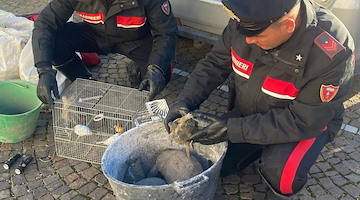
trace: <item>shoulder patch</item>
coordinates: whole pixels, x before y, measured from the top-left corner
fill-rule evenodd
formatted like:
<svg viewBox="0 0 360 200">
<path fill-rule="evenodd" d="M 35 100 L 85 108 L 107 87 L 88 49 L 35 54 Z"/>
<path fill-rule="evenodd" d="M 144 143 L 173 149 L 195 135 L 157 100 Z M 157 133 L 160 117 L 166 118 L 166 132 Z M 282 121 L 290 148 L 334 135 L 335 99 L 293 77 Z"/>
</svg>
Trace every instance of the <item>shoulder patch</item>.
<svg viewBox="0 0 360 200">
<path fill-rule="evenodd" d="M 336 95 L 339 89 L 339 86 L 327 85 L 323 85 L 325 84 L 321 85 L 320 90 L 320 97 L 322 102 L 330 102 Z"/>
<path fill-rule="evenodd" d="M 341 44 L 332 36 L 328 33 L 328 32 L 324 31 L 314 39 L 314 43 L 330 58 L 332 59 L 334 56 L 343 50 L 345 50 L 345 47 Z"/>
</svg>

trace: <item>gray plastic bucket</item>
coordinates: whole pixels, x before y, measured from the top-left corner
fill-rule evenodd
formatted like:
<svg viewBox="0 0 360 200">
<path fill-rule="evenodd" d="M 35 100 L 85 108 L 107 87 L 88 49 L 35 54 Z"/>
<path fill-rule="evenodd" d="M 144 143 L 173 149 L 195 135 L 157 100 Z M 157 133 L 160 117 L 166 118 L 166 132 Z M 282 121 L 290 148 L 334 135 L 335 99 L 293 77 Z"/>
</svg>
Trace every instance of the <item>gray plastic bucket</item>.
<svg viewBox="0 0 360 200">
<path fill-rule="evenodd" d="M 216 190 L 217 182 L 222 164 L 223 159 L 226 152 L 227 146 L 226 142 L 213 145 L 203 145 L 195 143 L 192 151 L 204 158 L 211 161 L 213 164 L 203 172 L 193 177 L 180 182 L 175 182 L 171 184 L 156 186 L 144 186 L 129 184 L 121 181 L 125 175 L 127 167 L 126 161 L 131 157 L 141 156 L 142 159 L 146 160 L 154 166 L 156 158 L 164 149 L 184 149 L 184 145 L 179 145 L 174 142 L 172 144 L 162 122 L 147 122 L 127 131 L 117 138 L 105 151 L 102 158 L 102 170 L 109 182 L 115 195 L 118 200 L 205 200 L 209 200 L 213 199 Z"/>
</svg>

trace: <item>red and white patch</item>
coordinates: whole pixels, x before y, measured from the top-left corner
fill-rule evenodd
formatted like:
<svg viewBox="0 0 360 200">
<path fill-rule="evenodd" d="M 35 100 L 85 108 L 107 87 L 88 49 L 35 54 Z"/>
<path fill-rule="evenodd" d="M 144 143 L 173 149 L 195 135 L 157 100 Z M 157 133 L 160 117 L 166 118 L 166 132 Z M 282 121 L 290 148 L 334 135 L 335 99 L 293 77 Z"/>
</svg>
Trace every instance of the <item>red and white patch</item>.
<svg viewBox="0 0 360 200">
<path fill-rule="evenodd" d="M 167 15 L 171 14 L 170 13 L 170 6 L 168 1 L 166 1 L 162 4 L 161 8 L 163 12 Z"/>
<path fill-rule="evenodd" d="M 301 89 L 296 88 L 293 83 L 269 77 L 266 77 L 266 78 L 264 81 L 262 88 L 262 90 L 264 93 L 276 98 L 281 99 L 287 99 L 292 100 L 296 98 L 300 90 Z"/>
<path fill-rule="evenodd" d="M 96 14 L 87 13 L 76 11 L 76 12 L 83 20 L 87 22 L 96 24 L 100 23 L 104 23 L 104 14 L 102 13 L 94 13 Z"/>
<path fill-rule="evenodd" d="M 143 26 L 146 22 L 146 18 L 145 16 L 141 17 L 127 16 L 116 16 L 117 27 L 126 28 L 138 28 Z"/>
<path fill-rule="evenodd" d="M 232 47 L 231 49 L 232 67 L 235 72 L 236 73 L 241 76 L 247 79 L 249 79 L 253 69 L 254 65 L 254 64 L 249 61 L 248 61 L 244 59 L 239 56 L 238 55 Z"/>
<path fill-rule="evenodd" d="M 345 47 L 340 43 L 332 36 L 328 33 L 329 32 L 324 31 L 314 39 L 315 44 L 330 58 L 332 59 L 333 57 L 343 50 L 345 50 Z"/>
<path fill-rule="evenodd" d="M 339 86 L 327 85 L 321 85 L 320 92 L 320 97 L 322 102 L 330 102 L 336 95 L 339 89 Z"/>
</svg>

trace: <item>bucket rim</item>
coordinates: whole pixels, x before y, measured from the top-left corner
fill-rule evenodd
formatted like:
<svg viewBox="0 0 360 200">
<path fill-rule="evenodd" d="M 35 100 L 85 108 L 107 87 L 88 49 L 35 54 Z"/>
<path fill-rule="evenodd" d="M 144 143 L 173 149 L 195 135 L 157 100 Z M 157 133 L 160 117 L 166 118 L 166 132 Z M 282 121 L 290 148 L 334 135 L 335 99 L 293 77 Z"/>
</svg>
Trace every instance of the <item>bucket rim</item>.
<svg viewBox="0 0 360 200">
<path fill-rule="evenodd" d="M 191 179 L 195 179 L 205 175 L 209 173 L 216 167 L 215 163 L 205 170 L 195 176 L 192 177 L 188 179 L 186 179 L 182 181 L 174 181 L 173 183 L 161 185 L 150 185 L 152 186 L 144 185 L 137 185 L 128 183 L 121 181 L 120 181 L 109 175 L 105 169 L 104 168 L 103 162 L 105 159 L 107 153 L 112 145 L 122 138 L 126 136 L 123 136 L 129 134 L 132 132 L 131 130 L 154 123 L 156 123 L 161 122 L 157 120 L 155 121 L 151 121 L 145 122 L 128 130 L 123 133 L 112 142 L 105 150 L 102 157 L 101 162 L 101 168 L 103 173 L 107 179 L 119 184 L 132 188 L 156 188 L 156 189 L 160 188 L 175 187 L 175 185 L 183 185 L 189 181 Z M 223 144 L 225 148 L 225 150 L 218 160 L 218 162 L 224 159 L 225 155 L 226 155 L 226 151 L 228 147 L 228 143 L 226 142 L 221 142 L 213 145 L 218 145 Z"/>
<path fill-rule="evenodd" d="M 1 114 L 0 112 L 0 117 L 16 117 L 26 115 L 30 113 L 34 112 L 39 109 L 42 105 L 43 104 L 39 99 L 39 104 L 37 106 L 30 110 L 22 113 L 16 114 L 10 114 L 12 115 L 6 114 Z M 0 81 L 0 84 L 8 84 L 14 83 L 16 84 L 23 83 L 33 86 L 31 87 L 36 87 L 36 84 L 35 84 L 31 82 L 19 79 L 10 79 L 8 80 Z"/>
</svg>

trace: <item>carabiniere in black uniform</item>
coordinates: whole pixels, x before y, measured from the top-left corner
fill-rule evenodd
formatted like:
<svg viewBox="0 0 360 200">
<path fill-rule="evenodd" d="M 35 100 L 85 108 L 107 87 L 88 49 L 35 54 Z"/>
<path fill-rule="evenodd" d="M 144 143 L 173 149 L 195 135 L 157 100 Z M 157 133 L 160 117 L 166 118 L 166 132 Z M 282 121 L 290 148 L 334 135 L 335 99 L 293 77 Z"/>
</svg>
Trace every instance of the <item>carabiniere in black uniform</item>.
<svg viewBox="0 0 360 200">
<path fill-rule="evenodd" d="M 177 101 L 184 101 L 192 110 L 197 109 L 216 87 L 227 79 L 230 74 L 234 74 L 234 84 L 233 107 L 227 115 L 231 117 L 227 120 L 228 135 L 231 143 L 250 143 L 263 148 L 260 171 L 262 175 L 272 188 L 278 193 L 290 195 L 299 191 L 306 182 L 308 169 L 312 166 L 324 145 L 330 141 L 340 129 L 344 110 L 343 101 L 351 86 L 354 68 L 354 46 L 353 41 L 349 33 L 342 23 L 331 13 L 326 9 L 308 0 L 302 0 L 301 5 L 301 24 L 290 39 L 279 47 L 269 50 L 263 50 L 255 44 L 247 44 L 244 36 L 238 32 L 236 20 L 231 19 L 220 38 L 211 51 L 197 65 L 187 82 Z M 289 167 L 294 151 L 299 161 Z M 242 156 L 241 152 L 229 152 L 234 156 Z"/>
<path fill-rule="evenodd" d="M 35 23 L 32 39 L 35 63 L 36 67 L 40 68 L 46 66 L 57 65 L 61 65 L 72 59 L 75 51 L 84 52 L 96 52 L 101 54 L 105 54 L 111 52 L 123 54 L 134 60 L 136 64 L 140 67 L 143 75 L 145 74 L 147 65 L 151 64 L 159 66 L 163 72 L 168 82 L 171 74 L 170 62 L 174 55 L 176 43 L 176 38 L 177 28 L 174 17 L 171 11 L 170 2 L 163 0 L 53 0 L 49 4 L 41 13 Z M 81 23 L 66 23 L 74 11 L 85 21 Z M 73 71 L 68 73 L 76 73 L 75 68 Z M 88 76 L 80 73 L 80 76 L 84 76 Z M 77 78 L 70 75 L 72 79 Z M 69 72 L 66 68 L 65 73 Z"/>
</svg>

